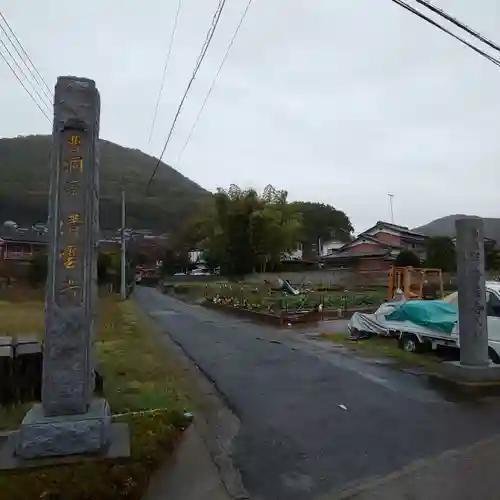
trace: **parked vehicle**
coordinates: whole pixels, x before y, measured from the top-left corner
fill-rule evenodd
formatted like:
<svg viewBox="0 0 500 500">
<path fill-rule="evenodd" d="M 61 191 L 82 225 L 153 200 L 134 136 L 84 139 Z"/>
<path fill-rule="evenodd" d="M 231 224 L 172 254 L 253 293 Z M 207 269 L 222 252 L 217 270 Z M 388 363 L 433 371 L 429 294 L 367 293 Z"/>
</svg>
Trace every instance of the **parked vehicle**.
<svg viewBox="0 0 500 500">
<path fill-rule="evenodd" d="M 211 273 L 206 270 L 196 268 L 198 269 L 194 269 L 190 274 L 190 275 L 195 276 L 211 276 Z"/>
<path fill-rule="evenodd" d="M 391 302 L 382 305 L 376 313 L 372 314 L 355 313 L 348 326 L 351 336 L 357 336 L 361 333 L 367 335 L 375 335 L 392 336 L 398 339 L 400 347 L 406 351 L 417 353 L 436 349 L 440 347 L 460 348 L 458 316 L 456 309 L 457 294 L 453 294 L 447 302 L 456 304 L 450 310 L 443 306 L 443 321 L 454 321 L 451 328 L 444 327 L 440 329 L 437 322 L 432 328 L 409 320 L 394 321 L 391 317 L 398 316 L 392 313 L 401 307 L 401 303 Z M 490 359 L 495 363 L 500 364 L 500 282 L 488 281 L 486 285 L 486 303 L 489 353 Z M 418 307 L 429 307 L 433 305 L 423 300 Z M 453 310 L 455 311 L 454 316 L 449 313 Z"/>
</svg>

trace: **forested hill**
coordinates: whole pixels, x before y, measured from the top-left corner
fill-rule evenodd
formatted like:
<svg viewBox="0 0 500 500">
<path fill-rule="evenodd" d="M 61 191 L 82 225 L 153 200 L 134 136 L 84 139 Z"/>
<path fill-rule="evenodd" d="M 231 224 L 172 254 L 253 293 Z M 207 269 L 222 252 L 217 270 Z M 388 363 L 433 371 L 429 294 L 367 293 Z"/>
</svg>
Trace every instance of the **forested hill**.
<svg viewBox="0 0 500 500">
<path fill-rule="evenodd" d="M 145 196 L 147 182 L 156 164 L 156 159 L 135 149 L 126 148 L 105 140 L 100 140 L 100 191 L 101 195 L 100 208 L 101 228 L 117 228 L 120 223 L 120 185 L 124 183 L 127 195 L 127 226 L 135 228 L 146 228 L 167 231 L 176 228 L 191 213 L 195 212 L 201 204 L 210 197 L 210 193 L 166 164 L 162 164 L 158 170 L 148 197 Z M 0 139 L 0 221 L 13 220 L 22 225 L 30 225 L 36 222 L 43 222 L 47 219 L 49 175 L 49 162 L 51 142 L 51 136 L 36 135 L 16 138 Z"/>
<path fill-rule="evenodd" d="M 423 226 L 413 229 L 416 231 L 429 236 L 442 236 L 455 237 L 456 233 L 455 228 L 455 223 L 457 219 L 461 217 L 461 215 L 455 214 L 454 215 L 450 215 L 434 220 Z M 500 218 L 483 218 L 484 224 L 484 236 L 494 240 L 500 245 Z"/>
</svg>

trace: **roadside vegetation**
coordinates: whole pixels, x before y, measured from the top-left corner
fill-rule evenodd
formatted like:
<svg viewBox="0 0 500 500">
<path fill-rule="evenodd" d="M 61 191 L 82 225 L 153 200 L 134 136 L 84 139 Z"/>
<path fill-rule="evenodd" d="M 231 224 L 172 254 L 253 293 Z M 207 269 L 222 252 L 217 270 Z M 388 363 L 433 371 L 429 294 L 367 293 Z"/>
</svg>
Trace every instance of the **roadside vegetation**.
<svg viewBox="0 0 500 500">
<path fill-rule="evenodd" d="M 242 189 L 234 184 L 227 189 L 218 188 L 214 198 L 214 203 L 188 220 L 182 229 L 170 239 L 162 257 L 163 266 L 162 273 L 167 276 L 188 270 L 190 266 L 189 251 L 194 248 L 201 249 L 201 258 L 211 271 L 219 270 L 220 275 L 237 279 L 254 272 L 268 272 L 283 271 L 285 265 L 297 270 L 297 264 L 314 267 L 313 262 L 298 262 L 292 258 L 301 243 L 303 247 L 303 258 L 308 260 L 307 254 L 314 255 L 313 246 L 317 244 L 319 238 L 323 241 L 333 237 L 344 242 L 351 241 L 352 225 L 347 215 L 333 206 L 319 203 L 303 202 L 290 202 L 286 191 L 277 189 L 269 184 L 260 194 L 253 189 Z"/>
<path fill-rule="evenodd" d="M 124 414 L 114 420 L 129 423 L 131 438 L 131 458 L 123 460 L 91 460 L 69 465 L 34 469 L 25 469 L 12 472 L 0 472 L 0 497 L 12 500 L 38 499 L 51 500 L 93 500 L 142 499 L 152 473 L 173 450 L 191 420 L 186 412 L 192 406 L 185 390 L 182 371 L 159 346 L 148 330 L 148 321 L 137 309 L 133 302 L 121 302 L 114 296 L 109 295 L 99 300 L 99 323 L 96 339 L 96 347 L 98 358 L 98 371 L 104 376 L 104 395 L 115 414 Z M 11 335 L 21 335 L 26 332 L 43 334 L 43 302 L 32 300 L 24 302 L 0 302 L 0 312 L 4 334 Z M 18 405 L 0 410 L 0 430 L 16 429 L 30 405 Z"/>
<path fill-rule="evenodd" d="M 323 332 L 320 337 L 324 340 L 329 341 L 347 348 L 352 353 L 364 357 L 376 359 L 386 359 L 390 360 L 398 367 L 419 367 L 434 368 L 438 366 L 442 359 L 433 352 L 417 354 L 405 351 L 399 347 L 397 339 L 393 338 L 378 336 L 374 336 L 367 339 L 359 340 L 350 339 L 348 333 L 339 333 Z"/>
</svg>

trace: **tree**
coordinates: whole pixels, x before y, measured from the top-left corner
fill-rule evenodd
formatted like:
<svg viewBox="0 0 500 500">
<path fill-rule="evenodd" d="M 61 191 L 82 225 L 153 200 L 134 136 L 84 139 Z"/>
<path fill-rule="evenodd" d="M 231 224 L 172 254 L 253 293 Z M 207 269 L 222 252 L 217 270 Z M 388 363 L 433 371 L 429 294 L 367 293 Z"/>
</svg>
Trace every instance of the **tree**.
<svg viewBox="0 0 500 500">
<path fill-rule="evenodd" d="M 400 252 L 395 261 L 395 266 L 400 267 L 412 267 L 417 268 L 421 266 L 421 262 L 419 257 L 415 253 L 410 250 L 405 249 Z"/>
<path fill-rule="evenodd" d="M 97 265 L 98 271 L 98 284 L 103 285 L 110 282 L 110 278 L 109 272 L 112 265 L 112 259 L 110 255 L 106 253 L 99 252 Z"/>
<path fill-rule="evenodd" d="M 139 266 L 143 266 L 147 264 L 149 260 L 148 255 L 142 252 L 138 252 L 137 254 L 133 256 L 133 261 L 135 265 Z"/>
<path fill-rule="evenodd" d="M 97 265 L 98 277 L 98 284 L 103 285 L 112 281 L 115 274 L 119 276 L 119 254 L 118 256 L 118 260 L 111 254 L 99 252 Z M 45 283 L 47 279 L 48 267 L 48 258 L 46 254 L 41 253 L 34 256 L 30 262 L 28 273 L 28 280 L 32 286 L 38 286 Z"/>
<path fill-rule="evenodd" d="M 496 248 L 494 243 L 487 246 L 485 243 L 485 266 L 486 270 L 491 271 L 500 271 L 500 249 Z"/>
<path fill-rule="evenodd" d="M 429 268 L 436 268 L 440 269 L 444 272 L 452 272 L 456 270 L 456 255 L 455 246 L 452 239 L 448 237 L 432 237 L 427 241 L 426 248 L 426 252 L 427 256 L 425 265 Z"/>
<path fill-rule="evenodd" d="M 188 268 L 190 263 L 188 253 L 186 249 L 181 247 L 175 248 L 168 248 L 165 252 L 162 261 L 162 273 L 165 275 L 172 275 L 178 272 L 183 272 Z"/>
<path fill-rule="evenodd" d="M 351 239 L 351 235 L 353 228 L 349 218 L 344 212 L 336 209 L 332 206 L 327 204 L 299 201 L 291 204 L 295 211 L 302 214 L 303 222 L 303 226 L 302 237 L 304 241 L 315 242 L 319 239 L 323 241 L 330 239 L 337 239 L 343 242 L 349 242 Z"/>
<path fill-rule="evenodd" d="M 243 275 L 257 270 L 261 271 L 280 262 L 282 255 L 294 247 L 300 236 L 301 224 L 301 217 L 287 201 L 287 192 L 276 189 L 269 185 L 260 196 L 254 189 L 243 190 L 234 184 L 226 190 L 219 188 L 215 196 L 215 212 L 205 226 L 205 249 L 211 257 L 212 264 L 217 263 L 221 268 L 222 273 L 228 275 Z"/>
</svg>

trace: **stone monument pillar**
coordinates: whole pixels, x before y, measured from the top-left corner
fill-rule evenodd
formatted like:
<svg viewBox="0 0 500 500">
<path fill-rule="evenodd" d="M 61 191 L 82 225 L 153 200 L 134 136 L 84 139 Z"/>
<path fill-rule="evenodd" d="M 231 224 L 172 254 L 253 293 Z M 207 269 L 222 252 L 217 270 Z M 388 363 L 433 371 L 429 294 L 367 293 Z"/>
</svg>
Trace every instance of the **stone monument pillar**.
<svg viewBox="0 0 500 500">
<path fill-rule="evenodd" d="M 456 220 L 456 248 L 458 279 L 458 301 L 460 344 L 460 364 L 465 367 L 483 368 L 489 366 L 487 321 L 485 299 L 485 271 L 483 221 L 480 217 L 465 217 Z"/>
<path fill-rule="evenodd" d="M 97 295 L 97 263 L 99 236 L 98 197 L 99 162 L 97 144 L 99 132 L 100 97 L 94 81 L 82 78 L 59 77 L 55 89 L 53 138 L 50 171 L 49 232 L 49 265 L 46 298 L 42 403 L 33 407 L 22 421 L 15 453 L 22 458 L 32 458 L 102 452 L 108 447 L 111 421 L 109 406 L 105 400 L 93 398 L 94 380 L 94 324 Z"/>
</svg>

